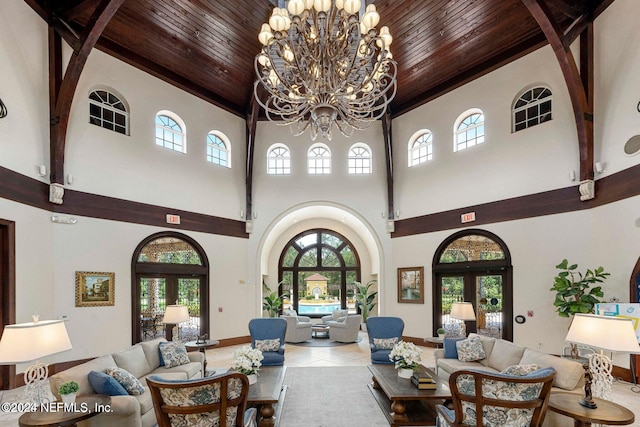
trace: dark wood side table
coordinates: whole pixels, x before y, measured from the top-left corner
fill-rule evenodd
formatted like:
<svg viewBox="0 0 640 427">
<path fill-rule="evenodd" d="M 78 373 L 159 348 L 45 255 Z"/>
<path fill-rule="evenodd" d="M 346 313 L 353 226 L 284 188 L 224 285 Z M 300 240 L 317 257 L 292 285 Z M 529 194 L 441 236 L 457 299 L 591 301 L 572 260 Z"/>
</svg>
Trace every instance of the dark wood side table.
<svg viewBox="0 0 640 427">
<path fill-rule="evenodd" d="M 19 419 L 19 427 L 55 427 L 76 426 L 77 422 L 90 418 L 103 412 L 108 412 L 110 409 L 111 397 L 100 395 L 93 395 L 89 396 L 77 396 L 74 411 L 66 411 L 63 402 L 52 402 L 48 405 L 49 411 L 43 411 L 29 412 L 22 415 Z"/>
<path fill-rule="evenodd" d="M 427 346 L 432 347 L 438 348 L 442 348 L 443 346 L 444 338 L 436 337 L 428 337 L 424 339 L 424 340 Z"/>
<path fill-rule="evenodd" d="M 593 409 L 586 408 L 579 404 L 580 394 L 564 392 L 552 392 L 549 399 L 549 409 L 560 414 L 573 418 L 575 427 L 589 427 L 592 423 L 596 423 L 608 425 L 628 425 L 633 423 L 635 418 L 633 412 L 623 406 L 610 401 L 597 398 L 593 398 L 597 405 L 597 408 Z"/>
<path fill-rule="evenodd" d="M 198 343 L 194 341 L 185 342 L 184 344 L 187 350 L 198 350 L 204 354 L 204 359 L 203 368 L 205 376 L 210 376 L 215 374 L 215 370 L 207 371 L 207 367 L 206 350 L 215 347 L 219 345 L 219 341 L 215 340 L 205 340 L 204 342 Z"/>
</svg>

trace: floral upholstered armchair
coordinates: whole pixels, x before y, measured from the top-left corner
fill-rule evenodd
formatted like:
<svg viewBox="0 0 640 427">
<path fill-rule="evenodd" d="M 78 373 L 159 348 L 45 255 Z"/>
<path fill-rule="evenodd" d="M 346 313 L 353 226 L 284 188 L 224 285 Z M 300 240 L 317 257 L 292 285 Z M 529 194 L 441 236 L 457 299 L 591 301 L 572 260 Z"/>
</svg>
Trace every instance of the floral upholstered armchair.
<svg viewBox="0 0 640 427">
<path fill-rule="evenodd" d="M 148 377 L 147 381 L 151 394 L 158 427 L 202 427 L 217 426 L 256 427 L 256 408 L 246 409 L 249 386 L 248 378 L 245 374 L 237 373 L 226 373 L 220 375 L 192 380 L 164 380 L 157 376 Z"/>
<path fill-rule="evenodd" d="M 450 426 L 457 426 L 480 425 L 488 427 L 516 426 L 523 427 L 534 427 L 541 426 L 547 410 L 549 396 L 556 370 L 552 368 L 542 368 L 527 373 L 514 371 L 515 375 L 497 374 L 479 371 L 463 370 L 456 371 L 450 376 L 449 381 L 453 403 L 453 410 L 441 405 L 436 406 L 437 414 L 437 425 L 441 427 Z"/>
</svg>

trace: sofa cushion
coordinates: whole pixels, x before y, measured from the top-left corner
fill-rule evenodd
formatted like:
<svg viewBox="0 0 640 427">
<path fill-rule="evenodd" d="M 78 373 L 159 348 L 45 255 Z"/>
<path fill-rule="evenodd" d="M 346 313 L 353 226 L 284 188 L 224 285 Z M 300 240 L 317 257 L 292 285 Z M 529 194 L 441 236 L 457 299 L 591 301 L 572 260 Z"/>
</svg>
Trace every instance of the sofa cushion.
<svg viewBox="0 0 640 427">
<path fill-rule="evenodd" d="M 538 365 L 534 364 L 522 364 L 520 365 L 513 365 L 508 367 L 499 373 L 512 376 L 523 376 L 528 374 L 539 369 Z"/>
<path fill-rule="evenodd" d="M 449 358 L 458 359 L 458 355 L 456 343 L 459 341 L 466 339 L 463 337 L 458 337 L 454 338 L 444 338 L 443 342 L 444 354 L 444 358 Z"/>
<path fill-rule="evenodd" d="M 519 346 L 505 340 L 499 339 L 495 341 L 492 351 L 489 356 L 487 365 L 499 371 L 503 370 L 510 366 L 520 364 L 525 347 Z M 527 363 L 533 363 L 532 361 Z"/>
<path fill-rule="evenodd" d="M 470 333 L 468 338 L 479 337 L 481 342 L 484 350 L 487 357 L 479 361 L 482 365 L 487 366 L 488 364 L 489 356 L 491 353 L 496 340 L 496 338 L 475 334 L 477 333 Z"/>
<path fill-rule="evenodd" d="M 553 386 L 568 390 L 572 390 L 581 385 L 584 373 L 584 369 L 580 363 L 569 359 L 563 358 L 526 348 L 520 363 L 525 364 L 536 364 L 542 367 L 551 367 L 555 369 L 556 375 L 553 382 Z"/>
<path fill-rule="evenodd" d="M 487 372 L 496 373 L 500 372 L 489 367 L 486 367 L 477 362 L 463 362 L 457 359 L 438 359 L 437 365 L 439 376 L 441 371 L 443 371 L 449 374 L 462 369 L 481 370 Z"/>
<path fill-rule="evenodd" d="M 152 340 L 139 343 L 139 344 L 143 349 L 144 353 L 149 365 L 151 372 L 160 366 L 161 366 L 161 360 L 159 350 L 159 344 L 162 342 L 167 342 L 165 338 L 159 338 Z"/>
<path fill-rule="evenodd" d="M 135 396 L 143 394 L 145 390 L 141 383 L 134 375 L 122 368 L 115 367 L 113 368 L 108 368 L 105 374 L 112 376 L 119 383 L 124 387 L 128 394 Z"/>
<path fill-rule="evenodd" d="M 391 338 L 373 338 L 373 343 L 376 350 L 391 350 L 398 342 L 398 337 L 393 337 Z"/>
<path fill-rule="evenodd" d="M 164 342 L 159 344 L 159 348 L 162 359 L 164 363 L 164 368 L 170 368 L 182 365 L 188 364 L 190 361 L 184 344 L 179 342 Z"/>
<path fill-rule="evenodd" d="M 264 352 L 267 351 L 279 351 L 280 345 L 280 341 L 279 337 L 274 339 L 256 340 L 255 341 L 255 348 L 259 350 Z"/>
<path fill-rule="evenodd" d="M 56 397 L 59 398 L 58 389 L 63 383 L 73 380 L 77 382 L 79 386 L 78 395 L 93 394 L 93 389 L 88 378 L 88 373 L 93 370 L 103 372 L 105 372 L 107 368 L 116 367 L 116 364 L 111 354 L 109 354 L 97 358 L 55 374 L 50 377 L 50 382 L 51 390 Z"/>
<path fill-rule="evenodd" d="M 151 369 L 141 345 L 135 345 L 124 350 L 112 354 L 114 360 L 117 366 L 131 373 L 134 377 L 139 378 L 149 373 Z"/>
<path fill-rule="evenodd" d="M 456 342 L 456 346 L 458 355 L 458 359 L 463 362 L 467 362 L 476 361 L 486 358 L 486 354 L 478 336 L 462 340 Z"/>
<path fill-rule="evenodd" d="M 115 378 L 103 372 L 95 371 L 90 371 L 88 375 L 88 380 L 96 394 L 100 394 L 109 396 L 128 395 L 128 393 L 121 384 L 116 381 Z"/>
</svg>

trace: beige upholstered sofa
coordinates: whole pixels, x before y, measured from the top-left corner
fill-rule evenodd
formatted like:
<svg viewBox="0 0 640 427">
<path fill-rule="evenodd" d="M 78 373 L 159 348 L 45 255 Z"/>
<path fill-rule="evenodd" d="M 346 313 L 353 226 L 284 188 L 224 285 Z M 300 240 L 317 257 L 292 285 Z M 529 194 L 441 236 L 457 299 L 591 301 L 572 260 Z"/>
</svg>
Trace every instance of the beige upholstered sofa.
<svg viewBox="0 0 640 427">
<path fill-rule="evenodd" d="M 154 340 L 140 343 L 121 351 L 99 357 L 92 360 L 56 374 L 50 377 L 50 388 L 55 397 L 59 399 L 58 387 L 65 382 L 75 380 L 79 385 L 78 395 L 96 394 L 89 381 L 88 375 L 92 371 L 104 372 L 109 368 L 119 367 L 127 371 L 140 380 L 145 392 L 139 396 L 125 395 L 111 396 L 111 412 L 101 414 L 79 423 L 81 427 L 93 426 L 98 427 L 148 427 L 156 425 L 156 420 L 151 396 L 146 381 L 147 376 L 156 375 L 166 379 L 174 380 L 198 378 L 203 377 L 203 368 L 204 354 L 199 352 L 188 352 L 189 363 L 169 368 L 160 365 L 159 343 L 166 341 L 163 337 Z"/>
<path fill-rule="evenodd" d="M 499 373 L 510 366 L 517 365 L 534 364 L 542 368 L 552 367 L 557 372 L 553 382 L 552 390 L 576 392 L 576 400 L 583 391 L 584 379 L 584 369 L 580 363 L 556 356 L 539 352 L 513 343 L 505 340 L 482 336 L 472 333 L 468 338 L 479 337 L 486 355 L 484 359 L 471 362 L 463 362 L 454 357 L 445 358 L 445 349 L 437 349 L 434 353 L 436 372 L 441 379 L 448 381 L 450 374 L 461 369 L 476 369 L 495 373 Z M 544 426 L 573 426 L 573 420 L 569 418 L 547 410 Z"/>
</svg>

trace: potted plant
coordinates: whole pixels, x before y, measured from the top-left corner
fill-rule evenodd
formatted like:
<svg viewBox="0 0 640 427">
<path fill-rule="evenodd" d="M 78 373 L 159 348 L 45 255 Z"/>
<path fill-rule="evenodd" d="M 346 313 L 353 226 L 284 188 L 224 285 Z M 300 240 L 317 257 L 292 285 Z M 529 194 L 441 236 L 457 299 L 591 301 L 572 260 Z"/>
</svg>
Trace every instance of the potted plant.
<svg viewBox="0 0 640 427">
<path fill-rule="evenodd" d="M 441 327 L 436 330 L 438 331 L 436 331 L 439 338 L 444 338 L 446 333 L 444 328 Z"/>
<path fill-rule="evenodd" d="M 560 317 L 570 317 L 577 313 L 593 313 L 595 304 L 602 302 L 600 300 L 604 295 L 601 286 L 592 286 L 598 283 L 601 283 L 611 274 L 604 271 L 604 268 L 601 266 L 593 270 L 589 269 L 584 273 L 577 271 L 578 265 L 574 264 L 569 265 L 567 259 L 565 259 L 555 267 L 561 271 L 554 279 L 554 285 L 550 290 L 556 292 L 554 304 Z M 577 358 L 577 345 L 571 344 L 571 351 L 572 357 Z"/>
<path fill-rule="evenodd" d="M 254 349 L 249 346 L 243 346 L 232 353 L 233 360 L 231 368 L 248 376 L 250 384 L 255 384 L 257 381 L 257 373 L 261 365 L 261 361 L 265 358 L 259 349 Z"/>
<path fill-rule="evenodd" d="M 378 291 L 370 291 L 371 287 L 377 283 L 373 280 L 364 285 L 359 282 L 354 282 L 356 286 L 356 292 L 354 296 L 356 301 L 356 305 L 360 307 L 360 311 L 362 316 L 362 330 L 366 332 L 366 321 L 371 311 L 378 304 L 374 301 L 377 295 Z"/>
<path fill-rule="evenodd" d="M 61 396 L 63 402 L 66 404 L 75 402 L 76 393 L 78 392 L 79 386 L 77 382 L 73 381 L 70 381 L 63 384 L 59 387 L 58 391 Z"/>
<path fill-rule="evenodd" d="M 418 364 L 421 360 L 421 353 L 415 345 L 411 342 L 399 341 L 393 348 L 389 355 L 389 360 L 395 363 L 395 367 L 398 371 L 398 376 L 402 378 L 411 378 L 413 372 L 418 368 Z"/>
<path fill-rule="evenodd" d="M 263 310 L 267 311 L 269 317 L 277 317 L 279 313 L 283 303 L 283 299 L 287 296 L 286 294 L 278 295 L 278 291 L 272 291 L 263 281 L 263 290 L 265 291 L 265 295 L 263 299 Z"/>
</svg>

